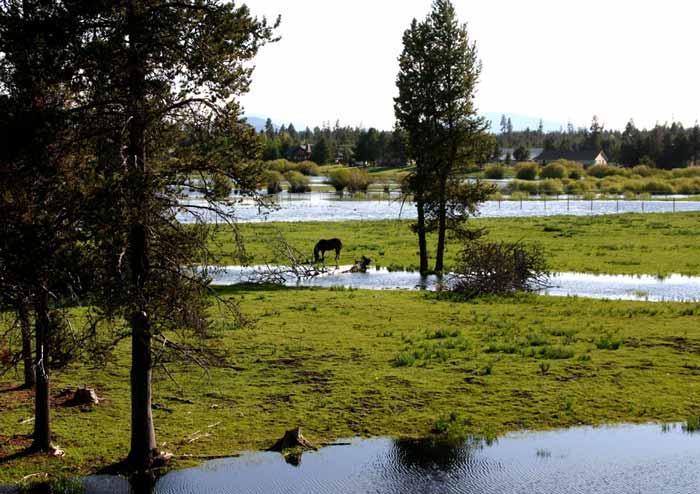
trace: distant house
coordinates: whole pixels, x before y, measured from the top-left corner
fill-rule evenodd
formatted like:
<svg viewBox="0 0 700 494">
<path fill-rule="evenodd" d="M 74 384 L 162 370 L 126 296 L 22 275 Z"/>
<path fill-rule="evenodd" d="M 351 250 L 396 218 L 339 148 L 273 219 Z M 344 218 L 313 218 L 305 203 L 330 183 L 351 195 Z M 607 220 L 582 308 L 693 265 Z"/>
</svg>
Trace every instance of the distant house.
<svg viewBox="0 0 700 494">
<path fill-rule="evenodd" d="M 553 150 L 545 150 L 533 160 L 545 165 L 558 160 L 565 160 L 578 162 L 587 167 L 594 165 L 608 165 L 608 159 L 604 151 L 600 150 L 565 151 Z"/>
<path fill-rule="evenodd" d="M 514 154 L 516 148 L 501 148 L 499 157 L 498 162 L 507 162 L 508 158 L 512 161 L 515 161 Z M 527 161 L 534 161 L 536 157 L 540 155 L 544 150 L 543 148 L 529 148 L 528 153 L 529 155 Z"/>
<path fill-rule="evenodd" d="M 295 148 L 292 152 L 290 158 L 293 161 L 298 162 L 310 160 L 312 155 L 312 144 L 302 144 Z"/>
</svg>

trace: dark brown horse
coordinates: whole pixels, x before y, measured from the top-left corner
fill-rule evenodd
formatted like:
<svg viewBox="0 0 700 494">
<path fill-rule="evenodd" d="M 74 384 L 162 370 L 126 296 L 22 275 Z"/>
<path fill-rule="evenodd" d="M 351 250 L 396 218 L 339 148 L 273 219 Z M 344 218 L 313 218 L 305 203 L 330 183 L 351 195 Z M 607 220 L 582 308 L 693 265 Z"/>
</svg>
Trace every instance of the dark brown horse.
<svg viewBox="0 0 700 494">
<path fill-rule="evenodd" d="M 325 252 L 328 251 L 335 250 L 335 260 L 337 265 L 342 247 L 342 243 L 340 239 L 336 238 L 330 239 L 322 239 L 317 242 L 314 248 L 314 262 L 325 261 Z"/>
</svg>

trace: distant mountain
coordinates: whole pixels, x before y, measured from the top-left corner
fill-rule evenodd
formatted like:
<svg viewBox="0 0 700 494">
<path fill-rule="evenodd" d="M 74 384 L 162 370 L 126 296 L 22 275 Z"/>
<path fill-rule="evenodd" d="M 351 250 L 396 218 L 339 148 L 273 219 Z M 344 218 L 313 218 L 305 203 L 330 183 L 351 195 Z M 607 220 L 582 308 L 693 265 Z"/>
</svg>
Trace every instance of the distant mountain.
<svg viewBox="0 0 700 494">
<path fill-rule="evenodd" d="M 263 117 L 256 115 L 244 115 L 248 123 L 252 126 L 258 131 L 264 130 L 267 117 Z M 291 122 L 279 122 L 272 118 L 273 125 L 276 130 L 282 125 L 288 126 Z M 305 129 L 307 125 L 297 122 L 292 122 L 295 127 L 297 131 L 301 131 Z"/>
<path fill-rule="evenodd" d="M 500 134 L 500 123 L 502 115 L 506 115 L 506 118 L 510 118 L 513 126 L 513 130 L 518 131 L 522 131 L 529 127 L 532 130 L 537 130 L 541 118 L 524 115 L 507 113 L 486 112 L 483 116 L 491 121 L 491 133 Z M 566 124 L 561 122 L 546 120 L 543 119 L 543 128 L 545 132 L 557 131 L 561 128 L 566 128 Z"/>
<path fill-rule="evenodd" d="M 266 122 L 266 118 L 259 117 L 255 116 L 250 116 L 246 115 L 245 117 L 248 123 L 252 126 L 258 131 L 264 130 Z"/>
</svg>

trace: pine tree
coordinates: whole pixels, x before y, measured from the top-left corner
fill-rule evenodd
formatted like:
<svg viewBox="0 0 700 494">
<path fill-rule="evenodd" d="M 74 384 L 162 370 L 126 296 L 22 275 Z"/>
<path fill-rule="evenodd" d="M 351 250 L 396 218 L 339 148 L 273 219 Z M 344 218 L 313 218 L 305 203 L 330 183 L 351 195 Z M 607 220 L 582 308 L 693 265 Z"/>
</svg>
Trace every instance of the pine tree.
<svg viewBox="0 0 700 494">
<path fill-rule="evenodd" d="M 436 252 L 435 271 L 443 271 L 445 238 L 448 225 L 449 193 L 456 188 L 450 183 L 460 165 L 484 152 L 482 141 L 489 123 L 477 114 L 473 101 L 481 68 L 475 44 L 469 40 L 466 25 L 459 25 L 453 4 L 448 0 L 435 0 L 432 5 L 432 11 L 423 22 L 413 21 L 403 38 L 404 48 L 399 60 L 400 70 L 397 80 L 399 95 L 395 100 L 395 112 L 399 125 L 408 134 L 409 152 L 416 162 L 416 171 L 409 177 L 409 185 L 418 209 L 416 231 L 419 237 L 420 270 L 427 271 L 427 248 L 425 233 L 434 224 L 438 238 Z M 478 195 L 463 194 L 462 197 L 474 198 Z"/>
<path fill-rule="evenodd" d="M 185 0 L 174 2 L 163 0 L 127 0 L 98 3 L 101 29 L 97 31 L 91 48 L 96 56 L 84 68 L 84 78 L 91 82 L 82 96 L 85 105 L 95 108 L 95 126 L 103 131 L 107 140 L 118 143 L 116 152 L 106 153 L 97 161 L 106 184 L 103 192 L 110 212 L 102 220 L 110 226 L 96 241 L 105 253 L 104 296 L 101 302 L 108 309 L 119 313 L 130 323 L 132 344 L 131 391 L 131 446 L 128 461 L 138 469 L 148 468 L 158 453 L 151 407 L 152 344 L 157 336 L 168 347 L 161 335 L 169 329 L 188 330 L 199 336 L 207 335 L 206 292 L 202 277 L 185 267 L 195 258 L 206 260 L 207 227 L 190 228 L 177 221 L 172 208 L 179 203 L 172 186 L 187 183 L 192 175 L 201 179 L 204 198 L 221 206 L 189 206 L 195 218 L 207 213 L 223 214 L 232 182 L 243 191 L 254 191 L 259 180 L 255 162 L 262 148 L 255 131 L 243 123 L 237 97 L 249 87 L 252 70 L 248 64 L 262 44 L 273 40 L 272 29 L 265 20 L 254 18 L 246 6 L 215 0 Z M 123 141 L 125 151 L 123 157 L 119 150 Z"/>
</svg>

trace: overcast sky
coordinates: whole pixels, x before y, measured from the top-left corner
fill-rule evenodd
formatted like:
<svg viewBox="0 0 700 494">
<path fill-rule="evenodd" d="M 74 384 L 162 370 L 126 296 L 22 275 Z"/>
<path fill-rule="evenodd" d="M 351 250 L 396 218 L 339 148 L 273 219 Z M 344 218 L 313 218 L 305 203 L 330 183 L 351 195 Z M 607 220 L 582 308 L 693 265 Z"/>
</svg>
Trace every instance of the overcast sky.
<svg viewBox="0 0 700 494">
<path fill-rule="evenodd" d="M 480 112 L 515 113 L 587 127 L 595 113 L 607 127 L 620 128 L 632 117 L 640 128 L 675 119 L 690 127 L 700 116 L 700 28 L 700 3 L 695 0 L 453 0 L 461 21 L 467 23 L 470 36 L 476 43 L 484 66 L 476 100 Z M 255 15 L 282 16 L 281 41 L 263 48 L 255 61 L 256 69 L 251 90 L 243 99 L 246 112 L 284 122 L 293 121 L 313 126 L 327 121 L 389 129 L 394 126 L 393 101 L 402 34 L 413 18 L 423 19 L 430 9 L 431 0 L 244 0 Z"/>
</svg>

